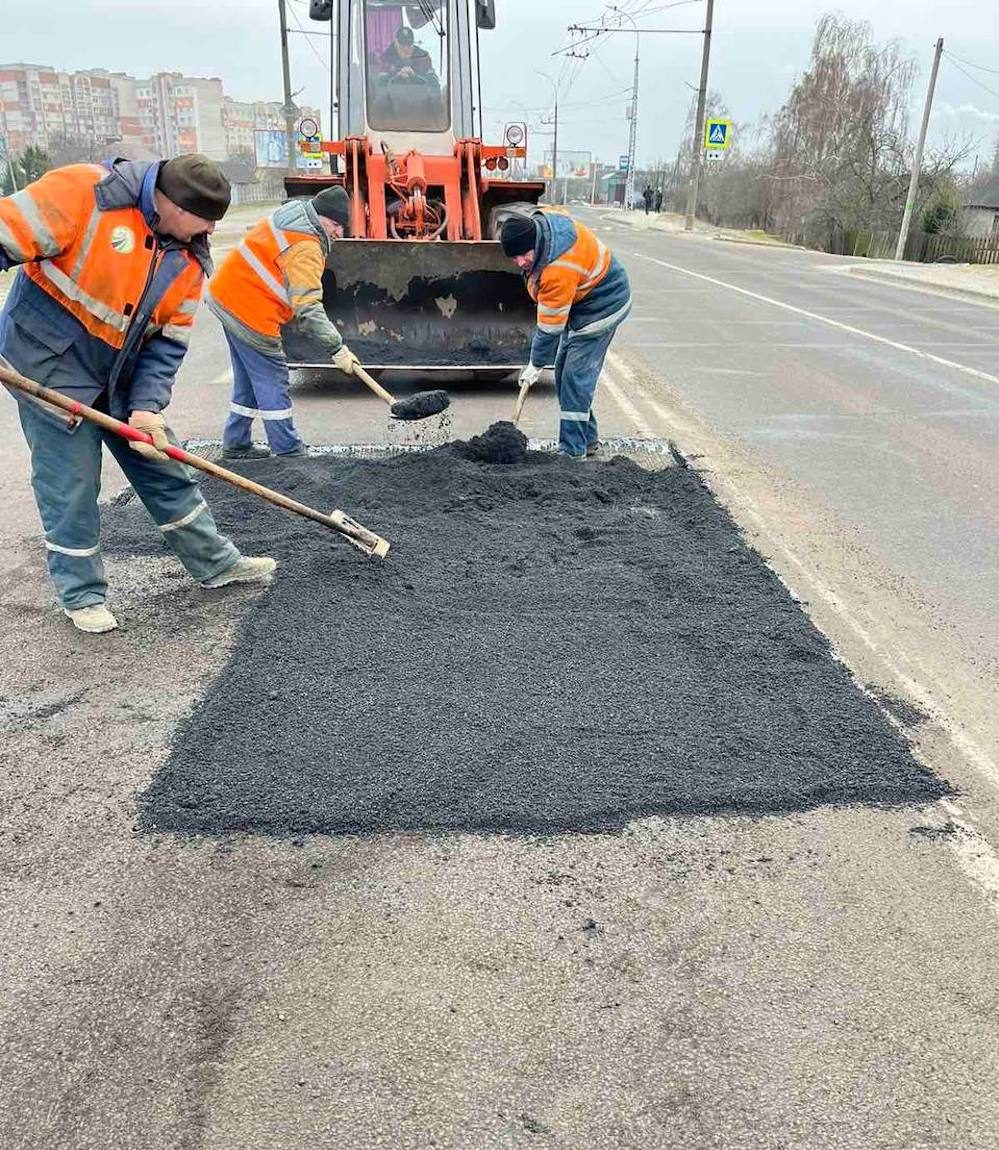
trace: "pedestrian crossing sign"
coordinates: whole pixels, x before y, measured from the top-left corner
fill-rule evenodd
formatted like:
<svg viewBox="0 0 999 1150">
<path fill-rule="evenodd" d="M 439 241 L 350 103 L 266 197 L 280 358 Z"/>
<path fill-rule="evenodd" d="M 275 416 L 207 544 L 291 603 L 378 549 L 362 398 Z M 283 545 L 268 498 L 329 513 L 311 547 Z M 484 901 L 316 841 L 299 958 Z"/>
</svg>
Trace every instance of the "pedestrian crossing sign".
<svg viewBox="0 0 999 1150">
<path fill-rule="evenodd" d="M 708 119 L 705 125 L 704 147 L 709 150 L 725 150 L 730 148 L 732 132 L 732 121 L 727 119 Z"/>
</svg>

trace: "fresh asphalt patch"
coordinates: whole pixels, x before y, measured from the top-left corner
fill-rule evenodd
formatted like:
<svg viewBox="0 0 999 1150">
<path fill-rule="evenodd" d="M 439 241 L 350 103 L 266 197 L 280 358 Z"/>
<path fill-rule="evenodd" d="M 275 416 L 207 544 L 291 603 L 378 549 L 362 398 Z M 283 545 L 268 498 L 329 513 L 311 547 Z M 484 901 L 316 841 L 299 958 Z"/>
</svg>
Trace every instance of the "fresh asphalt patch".
<svg viewBox="0 0 999 1150">
<path fill-rule="evenodd" d="M 381 460 L 321 457 L 240 465 L 240 471 L 321 509 L 341 508 L 392 541 L 387 561 L 371 561 L 314 525 L 209 480 L 204 489 L 219 523 L 248 554 L 273 554 L 282 561 L 274 585 L 248 608 L 230 660 L 195 711 L 178 729 L 169 758 L 140 799 L 142 825 L 181 832 L 364 833 L 399 829 L 539 833 L 615 830 L 638 816 L 792 812 L 827 804 L 921 804 L 949 793 L 949 786 L 915 761 L 907 742 L 832 653 L 828 644 L 692 470 L 676 467 L 651 472 L 624 458 L 582 465 L 519 449 L 513 428 L 499 428 L 486 440 Z M 105 544 L 121 553 L 148 553 L 163 546 L 136 499 L 106 509 Z"/>
</svg>

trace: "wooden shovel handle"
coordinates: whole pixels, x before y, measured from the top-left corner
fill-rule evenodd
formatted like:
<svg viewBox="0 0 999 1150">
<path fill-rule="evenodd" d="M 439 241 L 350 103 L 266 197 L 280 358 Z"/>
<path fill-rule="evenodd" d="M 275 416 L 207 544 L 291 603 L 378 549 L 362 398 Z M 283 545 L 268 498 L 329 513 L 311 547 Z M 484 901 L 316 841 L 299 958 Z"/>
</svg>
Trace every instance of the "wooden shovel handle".
<svg viewBox="0 0 999 1150">
<path fill-rule="evenodd" d="M 384 558 L 389 549 L 389 543 L 339 510 L 325 514 L 238 474 L 171 444 L 164 451 L 169 457 L 259 497 L 277 506 L 330 528 L 345 536 L 349 542 L 368 555 Z M 104 413 L 69 398 L 61 393 L 44 387 L 12 370 L 0 366 L 0 382 L 63 410 L 73 417 L 85 419 L 127 440 L 152 444 L 151 436 Z"/>
<path fill-rule="evenodd" d="M 368 374 L 366 370 L 359 364 L 355 363 L 353 367 L 352 372 L 381 399 L 388 404 L 391 405 L 396 402 L 395 398 L 384 388 Z"/>
</svg>

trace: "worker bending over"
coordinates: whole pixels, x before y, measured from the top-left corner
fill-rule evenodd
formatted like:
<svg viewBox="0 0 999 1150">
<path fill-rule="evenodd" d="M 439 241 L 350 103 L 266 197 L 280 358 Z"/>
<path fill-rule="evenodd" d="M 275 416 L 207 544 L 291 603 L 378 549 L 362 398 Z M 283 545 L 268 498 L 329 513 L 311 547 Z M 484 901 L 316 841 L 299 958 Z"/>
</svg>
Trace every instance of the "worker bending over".
<svg viewBox="0 0 999 1150">
<path fill-rule="evenodd" d="M 206 273 L 211 270 L 208 237 L 229 206 L 230 186 L 216 164 L 203 156 L 189 155 L 163 162 L 76 164 L 52 170 L 23 190 L 0 200 L 0 271 L 21 264 L 0 317 L 0 354 L 15 370 L 41 384 L 123 420 L 151 436 L 154 443 L 128 442 L 86 421 L 72 421 L 56 409 L 17 391 L 20 421 L 31 452 L 33 490 L 45 533 L 48 568 L 64 611 L 78 629 L 94 633 L 113 630 L 118 623 L 106 605 L 107 586 L 100 556 L 98 497 L 100 491 L 102 443 L 110 450 L 172 549 L 193 578 L 206 587 L 269 580 L 276 566 L 273 558 L 246 558 L 220 533 L 189 469 L 162 453 L 175 440 L 162 415 L 170 401 L 175 377 L 186 352 Z"/>
<path fill-rule="evenodd" d="M 314 354 L 328 356 L 336 368 L 350 375 L 356 360 L 322 307 L 322 277 L 331 243 L 343 238 L 349 229 L 350 202 L 344 188 L 326 188 L 310 200 L 291 200 L 253 227 L 223 262 L 209 285 L 208 305 L 222 323 L 232 360 L 233 382 L 230 412 L 223 430 L 223 456 L 227 459 L 254 459 L 274 455 L 304 456 L 307 448 L 294 425 L 284 341 L 287 337 L 314 349 Z M 250 441 L 254 417 L 261 417 L 270 450 Z"/>
<path fill-rule="evenodd" d="M 503 222 L 500 237 L 503 250 L 523 272 L 528 292 L 537 304 L 537 325 L 532 341 L 529 364 L 521 372 L 520 383 L 531 387 L 544 366 L 554 363 L 556 389 L 559 405 L 559 454 L 575 460 L 584 460 L 598 450 L 598 429 L 592 406 L 598 379 L 608 348 L 618 327 L 632 309 L 628 277 L 622 265 L 588 228 L 559 209 L 537 208 L 528 215 L 512 215 Z"/>
</svg>

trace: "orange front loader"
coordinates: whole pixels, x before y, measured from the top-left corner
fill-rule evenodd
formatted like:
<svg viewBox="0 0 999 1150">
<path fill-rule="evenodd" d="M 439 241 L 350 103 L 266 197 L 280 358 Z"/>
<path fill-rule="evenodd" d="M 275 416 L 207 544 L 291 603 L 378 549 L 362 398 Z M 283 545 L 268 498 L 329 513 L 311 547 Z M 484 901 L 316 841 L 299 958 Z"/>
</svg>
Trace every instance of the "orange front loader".
<svg viewBox="0 0 999 1150">
<path fill-rule="evenodd" d="M 333 183 L 344 184 L 352 200 L 352 240 L 335 242 L 324 279 L 324 306 L 360 360 L 376 368 L 512 370 L 527 362 L 535 312 L 516 267 L 504 257 L 495 236 L 505 214 L 535 205 L 545 187 L 542 181 L 509 179 L 510 167 L 526 155 L 525 138 L 509 133 L 505 146 L 484 146 L 475 133 L 478 28 L 492 27 L 491 5 L 478 0 L 426 0 L 413 6 L 374 0 L 342 0 L 338 6 L 337 90 L 341 138 L 317 146 L 333 160 L 334 173 L 302 173 L 285 181 L 288 195 L 309 195 Z M 313 0 L 313 18 L 330 19 L 332 7 L 323 0 Z"/>
</svg>

